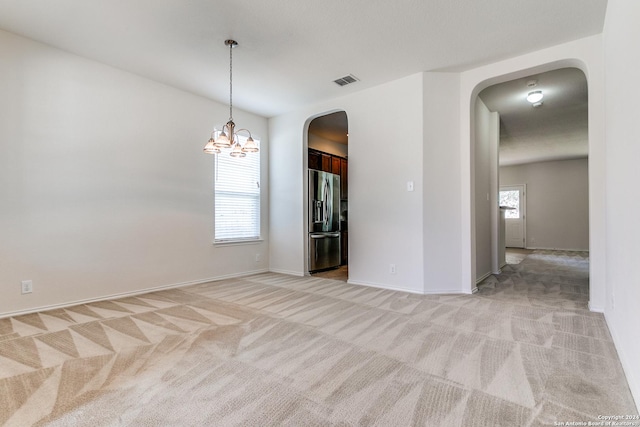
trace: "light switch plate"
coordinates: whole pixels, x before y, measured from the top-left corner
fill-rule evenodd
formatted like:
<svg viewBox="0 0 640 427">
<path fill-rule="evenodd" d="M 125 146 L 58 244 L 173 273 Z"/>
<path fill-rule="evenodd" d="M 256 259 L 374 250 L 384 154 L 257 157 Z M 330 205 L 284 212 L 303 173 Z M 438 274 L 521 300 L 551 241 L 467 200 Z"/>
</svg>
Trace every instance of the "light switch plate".
<svg viewBox="0 0 640 427">
<path fill-rule="evenodd" d="M 412 181 L 408 181 L 407 184 L 407 191 L 410 192 L 414 191 L 414 182 Z"/>
</svg>

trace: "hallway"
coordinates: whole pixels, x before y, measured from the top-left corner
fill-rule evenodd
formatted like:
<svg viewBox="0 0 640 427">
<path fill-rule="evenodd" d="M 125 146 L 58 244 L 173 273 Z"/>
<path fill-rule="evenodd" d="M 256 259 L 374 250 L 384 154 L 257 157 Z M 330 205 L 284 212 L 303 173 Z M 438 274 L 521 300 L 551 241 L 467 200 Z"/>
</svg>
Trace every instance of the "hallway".
<svg viewBox="0 0 640 427">
<path fill-rule="evenodd" d="M 500 275 L 492 275 L 479 284 L 479 295 L 495 298 L 516 304 L 523 304 L 537 308 L 563 308 L 588 310 L 589 290 L 589 253 L 580 251 L 563 251 L 535 250 L 518 263 L 505 265 Z M 586 315 L 596 315 L 596 313 L 587 312 Z"/>
</svg>

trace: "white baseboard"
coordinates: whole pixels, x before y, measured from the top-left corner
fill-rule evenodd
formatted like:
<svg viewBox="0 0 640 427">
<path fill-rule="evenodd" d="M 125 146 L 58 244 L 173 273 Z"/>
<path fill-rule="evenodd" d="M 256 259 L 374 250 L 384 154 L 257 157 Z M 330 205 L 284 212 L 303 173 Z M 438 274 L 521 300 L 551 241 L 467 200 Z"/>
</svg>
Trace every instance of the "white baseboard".
<svg viewBox="0 0 640 427">
<path fill-rule="evenodd" d="M 371 287 L 375 288 L 404 292 L 421 295 L 442 295 L 465 294 L 470 294 L 476 292 L 477 288 L 472 289 L 471 292 L 466 292 L 459 290 L 444 289 L 440 289 L 424 291 L 419 291 L 414 289 L 410 289 L 386 285 L 377 283 L 348 280 L 348 284 Z"/>
<path fill-rule="evenodd" d="M 430 290 L 423 293 L 425 295 L 469 295 L 474 293 L 478 291 L 477 287 L 475 287 L 469 292 L 468 292 L 461 290 L 442 289 L 440 290 Z"/>
<path fill-rule="evenodd" d="M 582 252 L 589 252 L 589 249 L 581 249 L 561 248 L 557 248 L 537 247 L 532 247 L 528 246 L 524 249 L 531 250 L 540 250 L 561 251 Z"/>
<path fill-rule="evenodd" d="M 282 274 L 290 275 L 298 277 L 304 277 L 305 275 L 303 272 L 286 270 L 282 269 L 276 269 L 270 268 L 269 271 L 270 272 Z"/>
<path fill-rule="evenodd" d="M 0 313 L 0 318 L 10 317 L 39 312 L 69 307 L 77 305 L 110 300 L 139 295 L 151 292 L 195 285 L 214 281 L 218 281 L 231 278 L 244 277 L 256 274 L 268 272 L 270 270 L 264 269 L 260 269 L 246 272 L 231 274 L 196 280 L 172 284 L 156 286 L 133 291 L 107 295 L 91 298 L 77 300 L 56 304 L 41 306 L 22 310 Z"/>
<path fill-rule="evenodd" d="M 592 305 L 591 301 L 589 301 L 588 306 L 588 307 L 591 312 L 604 313 L 604 307 L 601 307 Z"/>
<path fill-rule="evenodd" d="M 481 277 L 476 279 L 476 285 L 477 285 L 481 282 L 487 278 L 492 275 L 492 272 L 488 272 L 481 276 Z"/>
<path fill-rule="evenodd" d="M 612 329 L 607 313 L 605 313 L 604 317 L 615 347 L 631 392 L 636 404 L 636 409 L 640 411 L 640 378 L 634 376 L 638 373 L 637 364 L 637 355 L 629 356 L 620 345 L 621 341 L 616 329 Z"/>
<path fill-rule="evenodd" d="M 348 284 L 371 287 L 376 288 L 389 290 L 396 291 L 406 292 L 416 294 L 424 294 L 424 293 L 413 289 L 409 289 L 405 288 L 391 286 L 383 284 L 350 280 L 348 280 Z"/>
</svg>

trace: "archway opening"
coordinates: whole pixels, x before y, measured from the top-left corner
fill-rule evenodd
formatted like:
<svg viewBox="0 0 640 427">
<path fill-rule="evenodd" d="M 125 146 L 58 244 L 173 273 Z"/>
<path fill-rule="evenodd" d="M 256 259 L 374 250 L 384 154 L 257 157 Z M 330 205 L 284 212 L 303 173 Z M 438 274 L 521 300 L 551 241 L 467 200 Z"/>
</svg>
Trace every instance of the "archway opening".
<svg viewBox="0 0 640 427">
<path fill-rule="evenodd" d="M 589 253 L 590 231 L 589 213 L 591 208 L 589 186 L 589 108 L 587 76 L 580 68 L 559 63 L 536 68 L 489 80 L 479 84 L 472 101 L 471 176 L 472 204 L 472 252 L 476 285 L 489 276 L 520 262 L 532 250 L 556 250 Z M 500 204 L 509 204 L 509 197 L 518 193 L 516 204 L 509 210 L 499 209 Z M 533 92 L 541 92 L 543 100 L 527 102 L 527 95 Z M 508 247 L 520 248 L 511 257 Z"/>
<path fill-rule="evenodd" d="M 306 137 L 307 144 L 306 155 L 306 208 L 305 213 L 306 235 L 306 272 L 316 276 L 348 281 L 348 256 L 349 252 L 348 237 L 348 120 L 345 111 L 336 111 L 317 116 L 309 120 Z"/>
</svg>

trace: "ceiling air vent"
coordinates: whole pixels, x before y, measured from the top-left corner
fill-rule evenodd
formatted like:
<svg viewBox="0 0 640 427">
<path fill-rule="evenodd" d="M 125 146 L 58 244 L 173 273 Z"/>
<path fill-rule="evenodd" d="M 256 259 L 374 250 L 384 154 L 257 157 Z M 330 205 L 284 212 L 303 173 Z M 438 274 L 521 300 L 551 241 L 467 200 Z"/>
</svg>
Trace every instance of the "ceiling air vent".
<svg viewBox="0 0 640 427">
<path fill-rule="evenodd" d="M 334 84 L 335 83 L 340 86 L 344 86 L 355 82 L 359 80 L 354 76 L 350 74 L 341 78 L 334 80 Z"/>
</svg>

